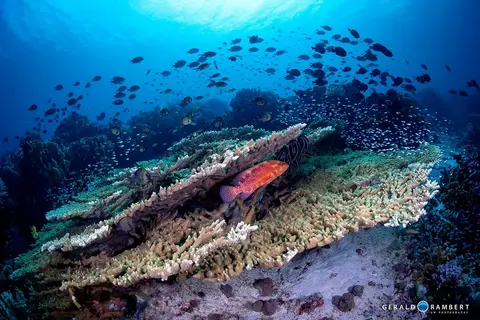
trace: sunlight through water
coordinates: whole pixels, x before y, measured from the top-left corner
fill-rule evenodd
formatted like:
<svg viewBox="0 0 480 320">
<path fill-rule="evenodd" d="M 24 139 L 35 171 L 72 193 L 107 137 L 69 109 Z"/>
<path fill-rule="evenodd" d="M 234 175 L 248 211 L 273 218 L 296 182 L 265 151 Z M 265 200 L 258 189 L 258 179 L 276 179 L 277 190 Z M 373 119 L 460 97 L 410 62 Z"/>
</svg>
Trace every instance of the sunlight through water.
<svg viewBox="0 0 480 320">
<path fill-rule="evenodd" d="M 72 39 L 86 46 L 94 44 L 101 46 L 120 44 L 146 43 L 170 36 L 186 28 L 193 28 L 218 34 L 259 29 L 276 23 L 287 22 L 302 13 L 314 14 L 321 6 L 324 0 L 133 0 L 125 1 L 103 0 L 4 0 L 7 9 L 0 13 L 11 31 L 22 41 L 33 44 L 54 45 L 59 51 L 66 51 L 72 44 Z"/>
<path fill-rule="evenodd" d="M 307 10 L 312 11 L 318 10 L 324 0 L 132 0 L 131 5 L 136 8 L 139 12 L 151 15 L 159 19 L 167 19 L 189 25 L 193 25 L 208 28 L 217 31 L 229 31 L 241 29 L 255 28 L 267 26 L 276 22 L 293 18 L 296 15 Z"/>
</svg>

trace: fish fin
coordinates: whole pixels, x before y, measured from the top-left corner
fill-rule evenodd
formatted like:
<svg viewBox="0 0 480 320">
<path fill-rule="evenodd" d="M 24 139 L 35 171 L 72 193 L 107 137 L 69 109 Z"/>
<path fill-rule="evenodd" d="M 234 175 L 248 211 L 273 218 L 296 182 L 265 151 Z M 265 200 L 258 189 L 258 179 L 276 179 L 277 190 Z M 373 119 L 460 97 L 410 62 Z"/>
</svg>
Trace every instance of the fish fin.
<svg viewBox="0 0 480 320">
<path fill-rule="evenodd" d="M 249 198 L 252 194 L 254 192 L 241 192 L 240 198 L 242 199 L 240 200 L 245 200 Z"/>
<path fill-rule="evenodd" d="M 230 203 L 234 201 L 234 200 L 240 192 L 238 191 L 236 187 L 232 186 L 222 186 L 220 189 L 220 196 L 225 203 Z"/>
<path fill-rule="evenodd" d="M 249 173 L 248 170 L 238 174 L 231 182 L 232 185 L 236 186 L 240 185 L 240 181 L 244 178 L 248 177 Z"/>
</svg>

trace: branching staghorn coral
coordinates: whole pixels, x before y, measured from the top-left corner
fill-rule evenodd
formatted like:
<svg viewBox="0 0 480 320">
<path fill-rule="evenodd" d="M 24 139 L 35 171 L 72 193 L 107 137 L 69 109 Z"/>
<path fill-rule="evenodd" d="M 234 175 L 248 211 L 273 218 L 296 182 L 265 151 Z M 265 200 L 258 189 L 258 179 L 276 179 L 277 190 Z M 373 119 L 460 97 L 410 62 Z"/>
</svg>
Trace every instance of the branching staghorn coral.
<svg viewBox="0 0 480 320">
<path fill-rule="evenodd" d="M 169 221 L 153 238 L 143 245 L 102 262 L 80 267 L 65 277 L 70 280 L 63 282 L 62 288 L 91 286 L 109 282 L 115 285 L 127 286 L 147 278 L 160 278 L 164 280 L 171 275 L 191 276 L 212 281 L 224 281 L 239 274 L 245 269 L 258 265 L 269 268 L 282 266 L 298 253 L 316 247 L 321 247 L 340 239 L 346 234 L 381 223 L 387 226 L 400 226 L 415 221 L 425 213 L 424 206 L 437 192 L 438 185 L 428 179 L 428 175 L 439 154 L 419 151 L 411 153 L 407 163 L 396 154 L 381 156 L 366 152 L 356 152 L 349 155 L 350 162 L 317 171 L 314 177 L 297 185 L 295 191 L 280 198 L 282 205 L 271 209 L 268 216 L 252 225 L 248 232 L 253 231 L 248 237 L 244 236 L 241 241 L 228 241 L 224 221 L 194 218 L 179 218 Z M 332 158 L 343 159 L 344 155 L 324 157 L 325 163 L 336 163 Z M 238 233 L 238 228 L 246 228 L 243 223 L 231 229 L 234 234 Z"/>
<path fill-rule="evenodd" d="M 285 145 L 300 135 L 305 125 L 298 125 L 252 141 L 207 142 L 195 153 L 178 158 L 170 157 L 158 162 L 139 164 L 137 168 L 124 170 L 98 184 L 90 193 L 80 195 L 75 199 L 79 203 L 100 200 L 92 205 L 97 209 L 85 214 L 65 207 L 41 230 L 32 250 L 16 259 L 17 268 L 12 274 L 12 280 L 21 281 L 35 274 L 35 289 L 42 304 L 39 308 L 48 313 L 76 316 L 80 308 L 88 311 L 98 300 L 108 296 L 97 310 L 107 310 L 112 303 L 125 300 L 135 286 L 148 279 L 158 279 L 195 277 L 209 281 L 225 281 L 252 267 L 281 267 L 301 251 L 323 246 L 361 228 L 372 227 L 379 223 L 395 226 L 417 220 L 424 213 L 423 208 L 439 187 L 427 178 L 430 169 L 439 157 L 438 149 L 426 145 L 422 149 L 381 155 L 370 152 L 346 152 L 333 155 L 311 156 L 302 167 L 308 166 L 309 176 L 303 179 L 291 179 L 286 177 L 238 205 L 221 202 L 217 190 L 220 185 L 229 183 L 235 175 L 272 156 Z M 332 132 L 331 127 L 302 133 L 314 142 Z M 236 214 L 243 209 L 249 224 L 236 222 Z M 121 190 L 121 194 L 112 197 L 108 204 L 106 199 Z"/>
<path fill-rule="evenodd" d="M 200 145 L 206 145 L 225 140 L 234 140 L 238 141 L 247 140 L 255 140 L 269 134 L 268 131 L 261 129 L 257 129 L 249 125 L 238 128 L 227 128 L 217 131 L 207 131 L 196 136 L 184 138 L 168 149 L 176 154 L 194 154 Z"/>
<path fill-rule="evenodd" d="M 188 178 L 178 181 L 167 187 L 161 186 L 155 193 L 153 189 L 150 197 L 131 204 L 122 211 L 87 227 L 82 233 L 75 235 L 66 234 L 62 238 L 50 241 L 43 245 L 42 249 L 50 252 L 55 250 L 70 251 L 76 248 L 84 247 L 98 240 L 103 240 L 117 230 L 116 226 L 120 226 L 124 230 L 123 226 L 134 224 L 133 222 L 124 222 L 138 219 L 147 215 L 162 215 L 169 216 L 168 212 L 181 205 L 186 201 L 208 190 L 217 183 L 231 175 L 237 174 L 278 151 L 286 144 L 299 136 L 305 124 L 300 124 L 279 132 L 274 132 L 262 138 L 241 142 L 232 149 L 228 149 L 221 154 L 213 154 L 207 157 L 205 161 L 196 168 L 192 169 Z M 80 210 L 64 211 L 60 207 L 61 215 L 48 213 L 49 220 L 62 220 L 62 216 L 70 217 L 105 216 L 104 208 L 111 202 L 106 203 L 108 197 L 96 203 L 92 204 L 92 208 L 87 207 Z M 190 162 L 185 159 L 191 160 L 195 155 L 181 157 L 173 167 L 177 170 Z M 125 183 L 125 174 L 120 174 L 119 179 L 110 185 L 116 187 Z M 110 197 L 117 197 L 122 200 L 121 205 L 125 206 L 125 197 L 115 192 L 111 193 Z M 154 176 L 159 174 L 155 167 L 148 171 Z M 173 171 L 167 168 L 163 170 L 161 174 Z M 124 193 L 131 196 L 134 191 L 130 190 Z M 99 211 L 102 215 L 92 214 Z"/>
</svg>

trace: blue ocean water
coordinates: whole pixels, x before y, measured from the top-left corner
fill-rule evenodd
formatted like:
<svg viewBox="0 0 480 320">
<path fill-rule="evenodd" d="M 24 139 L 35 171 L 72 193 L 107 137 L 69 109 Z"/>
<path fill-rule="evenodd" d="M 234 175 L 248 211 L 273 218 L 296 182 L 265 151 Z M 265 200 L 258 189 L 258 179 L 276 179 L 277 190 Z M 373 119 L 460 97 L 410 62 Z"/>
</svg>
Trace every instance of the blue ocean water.
<svg viewBox="0 0 480 320">
<path fill-rule="evenodd" d="M 432 199 L 420 199 L 417 208 L 425 209 L 429 216 L 387 235 L 400 238 L 406 266 L 395 260 L 395 275 L 409 283 L 398 290 L 395 279 L 395 303 L 450 303 L 480 305 L 478 250 L 479 237 L 480 187 L 480 88 L 479 1 L 425 0 L 101 0 L 0 0 L 0 212 L 4 217 L 1 223 L 0 319 L 35 319 L 48 309 L 48 318 L 82 317 L 101 316 L 98 305 L 112 306 L 124 297 L 109 297 L 100 303 L 96 291 L 84 285 L 68 287 L 59 299 L 64 303 L 53 312 L 49 300 L 36 297 L 32 292 L 51 294 L 64 280 L 50 278 L 39 285 L 32 273 L 65 274 L 74 265 L 88 266 L 150 241 L 153 220 L 118 220 L 110 239 L 81 245 L 50 243 L 70 234 L 82 234 L 86 226 L 123 213 L 130 205 L 145 204 L 152 193 L 184 180 L 217 159 L 209 154 L 231 140 L 220 132 L 217 142 L 202 138 L 204 132 L 248 125 L 272 132 L 304 121 L 308 129 L 246 166 L 233 167 L 234 174 L 217 175 L 201 186 L 168 207 L 162 213 L 212 213 L 233 202 L 221 215 L 232 229 L 240 209 L 234 208 L 237 198 L 263 213 L 246 223 L 256 223 L 281 204 L 290 192 L 325 168 L 359 160 L 349 152 L 370 150 L 387 157 L 390 151 L 428 148 L 423 158 L 402 154 L 407 159 L 394 170 L 413 170 L 418 162 L 427 167 L 433 162 L 437 163 L 429 177 L 439 183 L 439 193 Z M 262 182 L 255 190 L 237 191 L 240 178 L 232 179 L 262 160 L 274 158 L 289 163 L 281 171 L 273 161 L 264 164 L 281 183 Z M 343 133 L 315 146 L 308 140 L 319 127 L 331 125 Z M 361 182 L 355 181 L 345 187 L 349 196 L 362 188 L 374 188 L 380 183 L 375 175 Z M 335 316 L 320 319 L 351 319 L 328 295 L 316 301 L 318 309 L 327 302 L 337 307 Z M 156 313 L 137 301 L 115 314 L 123 318 L 122 311 Z M 119 177 L 114 192 L 131 192 L 127 198 L 117 202 L 119 194 L 101 189 Z M 172 163 L 185 154 L 201 158 L 180 166 Z M 88 212 L 66 204 L 70 202 L 102 207 Z M 245 136 L 254 140 L 266 134 L 247 127 Z M 171 145 L 185 137 L 203 142 L 176 146 Z M 65 260 L 44 262 L 48 250 Z M 439 162 L 433 160 L 432 144 L 443 151 Z M 130 168 L 105 181 L 97 181 L 118 169 Z M 321 158 L 325 149 L 329 156 L 346 158 L 325 164 L 331 158 Z M 378 59 L 370 60 L 361 58 L 370 49 Z M 318 43 L 325 49 L 320 58 L 314 48 Z M 238 131 L 231 130 L 232 141 L 239 143 Z M 386 47 L 394 56 L 382 53 L 376 44 Z M 365 157 L 366 167 L 379 158 Z M 363 249 L 357 248 L 352 255 L 364 256 Z M 307 74 L 313 70 L 324 72 L 323 76 Z M 209 63 L 205 70 L 195 69 L 202 63 Z M 243 46 L 239 52 L 230 50 L 233 45 Z M 181 246 L 187 241 L 183 237 L 174 244 Z M 337 53 L 339 47 L 346 49 L 346 56 Z M 380 104 L 388 111 L 375 113 Z M 112 85 L 116 76 L 126 80 Z M 153 159 L 158 166 L 141 162 Z M 396 199 L 388 190 L 386 200 Z M 417 182 L 425 178 L 416 172 Z M 102 206 L 107 199 L 115 204 Z M 181 60 L 187 65 L 173 66 Z M 409 196 L 419 191 L 416 185 Z M 409 90 L 408 78 L 415 90 Z M 401 85 L 393 84 L 400 77 Z"/>
<path fill-rule="evenodd" d="M 304 39 L 313 35 L 321 25 L 330 25 L 336 32 L 345 34 L 350 27 L 358 30 L 363 37 L 369 37 L 385 45 L 394 52 L 394 59 L 379 58 L 382 66 L 395 74 L 414 75 L 422 71 L 419 64 L 426 63 L 433 81 L 427 85 L 446 98 L 451 109 L 461 110 L 467 99 L 449 96 L 447 90 L 460 87 L 480 73 L 477 60 L 479 47 L 475 40 L 476 17 L 480 5 L 475 1 L 337 1 L 254 1 L 193 1 L 124 1 L 120 2 L 98 1 L 32 1 L 4 0 L 2 7 L 0 59 L 2 73 L 0 85 L 2 99 L 0 137 L 21 135 L 35 125 L 26 107 L 37 103 L 40 110 L 47 109 L 49 99 L 62 99 L 65 92 L 54 92 L 53 87 L 61 82 L 67 88 L 77 80 L 83 83 L 98 74 L 106 80 L 115 75 L 122 75 L 134 83 L 144 83 L 146 69 L 169 70 L 175 61 L 187 57 L 185 52 L 193 46 L 205 51 L 213 50 L 237 37 L 245 38 L 256 33 L 267 39 L 275 36 L 276 42 L 270 43 L 280 49 L 287 48 L 290 53 L 277 61 L 279 70 L 295 64 L 299 54 L 310 54 L 313 41 Z M 220 70 L 227 72 L 235 88 L 252 87 L 281 90 L 285 82 L 275 81 L 264 73 L 252 78 L 250 69 L 242 68 L 230 73 L 231 63 L 218 60 Z M 81 112 L 93 119 L 101 111 L 109 111 L 112 90 L 107 81 L 102 81 L 89 90 L 89 101 L 84 103 Z M 205 95 L 205 90 L 199 84 L 199 73 L 189 69 L 181 83 L 175 83 L 175 90 L 190 95 Z M 270 60 L 251 54 L 244 57 L 245 65 L 252 63 L 252 67 L 268 68 Z M 11 139 L 9 143 L 2 144 L 0 150 L 12 150 L 18 146 L 18 141 Z M 146 59 L 141 66 L 129 64 L 129 60 L 140 54 Z M 132 112 L 149 109 L 140 103 L 128 105 Z M 142 91 L 142 98 L 148 99 L 156 93 L 148 89 Z M 215 93 L 216 97 L 228 101 L 232 95 Z M 162 102 L 168 103 L 176 97 L 162 97 Z M 51 125 L 45 138 L 49 137 L 55 126 Z M 446 63 L 454 72 L 445 72 Z M 271 27 L 282 29 L 282 34 Z"/>
</svg>

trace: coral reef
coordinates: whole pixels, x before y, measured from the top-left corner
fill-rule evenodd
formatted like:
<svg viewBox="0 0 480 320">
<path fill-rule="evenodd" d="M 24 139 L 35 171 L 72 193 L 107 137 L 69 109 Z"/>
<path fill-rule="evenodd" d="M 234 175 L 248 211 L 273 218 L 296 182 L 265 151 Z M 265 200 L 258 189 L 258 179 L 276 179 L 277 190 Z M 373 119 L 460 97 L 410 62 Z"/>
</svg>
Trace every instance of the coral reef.
<svg viewBox="0 0 480 320">
<path fill-rule="evenodd" d="M 95 184 L 93 188 L 74 197 L 70 203 L 47 213 L 48 224 L 41 229 L 31 251 L 17 258 L 11 279 L 17 282 L 36 273 L 36 290 L 43 303 L 36 307 L 50 314 L 77 310 L 98 313 L 110 311 L 119 316 L 132 308 L 110 310 L 106 305 L 131 306 L 129 295 L 133 284 L 139 284 L 153 279 L 168 280 L 172 277 L 183 279 L 190 277 L 216 282 L 228 280 L 253 267 L 274 268 L 281 267 L 302 251 L 328 245 L 350 233 L 381 224 L 388 226 L 404 226 L 419 219 L 425 213 L 424 207 L 437 191 L 438 185 L 428 179 L 429 172 L 438 159 L 438 150 L 431 146 L 408 152 L 396 152 L 386 155 L 369 152 L 350 152 L 310 157 L 305 164 L 311 168 L 311 178 L 297 181 L 282 177 L 264 189 L 260 189 L 249 199 L 222 203 L 218 194 L 220 186 L 239 173 L 264 160 L 273 158 L 280 150 L 303 134 L 313 146 L 335 131 L 330 127 L 305 130 L 305 124 L 299 124 L 278 132 L 270 133 L 250 127 L 209 132 L 184 140 L 171 148 L 178 154 L 158 161 L 139 163 L 137 167 L 121 170 Z M 251 306 L 269 315 L 276 302 L 265 300 L 261 306 Z M 320 300 L 312 299 L 302 312 L 319 307 Z M 99 304 L 100 295 L 109 297 Z"/>
<path fill-rule="evenodd" d="M 258 89 L 240 89 L 230 103 L 231 111 L 227 113 L 225 120 L 229 126 L 240 126 L 252 124 L 252 119 L 258 119 L 261 112 L 266 112 L 270 113 L 272 117 L 272 121 L 264 122 L 256 121 L 255 126 L 261 128 L 269 130 L 277 130 L 283 127 L 280 122 L 279 113 L 281 109 L 281 105 L 279 102 L 279 97 L 275 94 L 271 92 Z M 260 107 L 253 102 L 257 98 L 262 98 L 266 100 L 265 106 Z"/>
<path fill-rule="evenodd" d="M 412 231 L 405 236 L 413 271 L 413 278 L 416 283 L 416 295 L 421 298 L 435 299 L 438 303 L 467 302 L 474 304 L 475 298 L 480 291 L 479 273 L 480 269 L 478 262 L 480 258 L 478 245 L 480 226 L 478 222 L 478 174 L 480 167 L 476 156 L 464 156 L 456 155 L 457 165 L 452 167 L 444 167 L 440 177 L 440 191 L 438 199 L 427 208 L 430 214 L 414 225 Z"/>
<path fill-rule="evenodd" d="M 335 84 L 329 85 L 323 95 L 319 89 L 313 89 L 297 92 L 302 102 L 292 104 L 288 111 L 281 111 L 282 122 L 287 124 L 294 123 L 300 119 L 308 119 L 308 124 L 314 119 L 321 119 L 328 125 L 340 127 L 348 147 L 357 150 L 390 151 L 398 149 L 405 149 L 416 148 L 426 142 L 431 142 L 429 119 L 426 113 L 423 113 L 415 101 L 391 89 L 384 94 L 375 92 L 365 97 L 358 88 L 358 80 L 354 80 L 350 83 L 341 85 Z"/>
<path fill-rule="evenodd" d="M 53 140 L 60 144 L 66 144 L 73 143 L 77 141 L 79 137 L 87 138 L 96 136 L 103 133 L 103 130 L 99 127 L 90 122 L 90 120 L 86 116 L 78 114 L 77 112 L 72 112 L 65 118 L 60 122 L 54 133 Z"/>
</svg>

